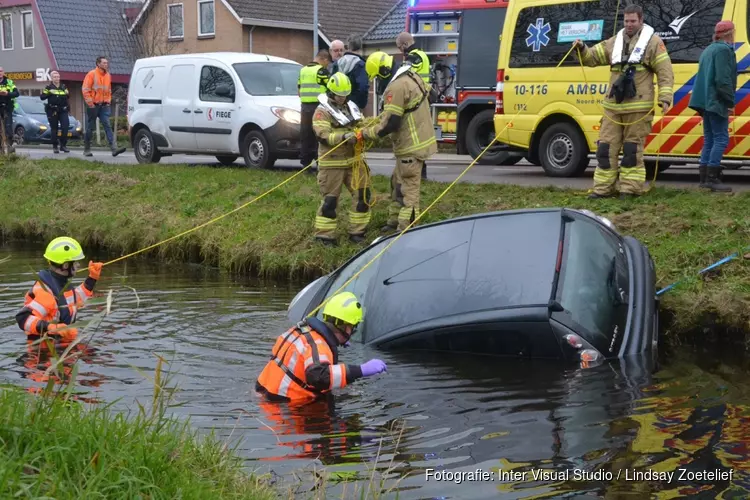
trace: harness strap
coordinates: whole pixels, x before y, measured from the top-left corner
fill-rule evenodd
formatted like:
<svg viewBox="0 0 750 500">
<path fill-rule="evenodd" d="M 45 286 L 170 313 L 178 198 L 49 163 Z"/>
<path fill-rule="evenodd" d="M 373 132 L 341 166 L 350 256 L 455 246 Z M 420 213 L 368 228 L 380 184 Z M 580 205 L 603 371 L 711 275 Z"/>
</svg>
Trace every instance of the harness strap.
<svg viewBox="0 0 750 500">
<path fill-rule="evenodd" d="M 422 104 L 429 94 L 426 90 L 422 90 L 422 97 L 418 103 L 414 106 L 409 108 L 404 108 L 404 114 L 412 113 L 418 109 Z M 419 80 L 415 77 L 412 71 L 405 73 L 419 86 L 421 90 L 423 88 L 419 84 Z"/>
</svg>

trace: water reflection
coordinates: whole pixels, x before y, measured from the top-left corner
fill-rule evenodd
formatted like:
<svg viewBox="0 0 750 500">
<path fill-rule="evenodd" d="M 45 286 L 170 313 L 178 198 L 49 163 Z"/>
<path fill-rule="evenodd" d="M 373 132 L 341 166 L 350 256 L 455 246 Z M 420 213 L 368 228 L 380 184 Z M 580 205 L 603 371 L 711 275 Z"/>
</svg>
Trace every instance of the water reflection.
<svg viewBox="0 0 750 500">
<path fill-rule="evenodd" d="M 582 371 L 547 362 L 519 362 L 488 357 L 445 356 L 420 352 L 400 353 L 375 351 L 358 344 L 341 351 L 342 362 L 360 363 L 377 356 L 388 363 L 389 373 L 350 385 L 333 398 L 302 409 L 264 402 L 254 395 L 254 383 L 277 336 L 288 328 L 285 307 L 302 285 L 265 284 L 229 277 L 204 268 L 128 261 L 108 267 L 97 291 L 99 301 L 110 288 L 114 293 L 114 307 L 90 341 L 80 346 L 77 396 L 92 401 L 117 401 L 114 408 L 126 411 L 151 400 L 157 355 L 164 357 L 178 387 L 173 413 L 190 419 L 197 429 L 214 429 L 246 458 L 249 467 L 277 474 L 277 483 L 301 495 L 325 478 L 326 497 L 353 498 L 352 487 L 340 480 L 356 479 L 394 490 L 385 497 L 416 498 L 525 498 L 571 494 L 595 497 L 669 498 L 686 495 L 714 497 L 723 490 L 725 498 L 748 497 L 748 439 L 750 432 L 746 370 L 732 370 L 708 356 L 673 358 L 655 374 L 648 360 L 634 359 Z M 47 352 L 31 349 L 13 318 L 41 263 L 38 249 L 13 248 L 13 260 L 0 265 L 0 380 L 36 390 L 47 384 L 42 374 L 50 362 Z M 624 480 L 617 472 L 670 472 L 682 467 L 690 471 L 732 471 L 731 480 Z M 425 470 L 458 472 L 483 471 L 495 474 L 492 481 L 425 480 Z M 593 475 L 577 482 L 574 471 L 615 474 L 611 480 Z M 500 472 L 527 472 L 525 480 L 500 479 Z M 558 473 L 536 481 L 532 473 L 539 470 Z M 79 315 L 86 321 L 95 311 L 87 308 Z M 66 366 L 61 377 L 71 376 Z"/>
</svg>

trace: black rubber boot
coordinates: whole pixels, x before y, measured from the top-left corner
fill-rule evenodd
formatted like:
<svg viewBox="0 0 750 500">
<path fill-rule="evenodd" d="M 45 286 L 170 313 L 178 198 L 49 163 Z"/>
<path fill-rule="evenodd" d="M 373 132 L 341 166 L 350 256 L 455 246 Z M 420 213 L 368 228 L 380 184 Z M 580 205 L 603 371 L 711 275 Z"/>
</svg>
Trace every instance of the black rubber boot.
<svg viewBox="0 0 750 500">
<path fill-rule="evenodd" d="M 335 240 L 326 238 L 322 238 L 316 237 L 314 241 L 325 246 L 337 247 L 339 243 Z"/>
<path fill-rule="evenodd" d="M 53 152 L 54 154 L 58 154 L 59 153 L 59 149 L 57 144 L 53 145 Z"/>
<path fill-rule="evenodd" d="M 354 235 L 350 235 L 349 239 L 352 243 L 359 244 L 364 242 L 366 238 L 362 235 L 358 234 Z"/>
<path fill-rule="evenodd" d="M 111 148 L 112 152 L 112 156 L 115 157 L 122 153 L 126 151 L 126 149 L 125 147 L 117 148 L 116 146 L 112 145 Z"/>
<path fill-rule="evenodd" d="M 720 177 L 722 167 L 709 167 L 707 170 L 707 177 L 706 184 L 709 189 L 713 192 L 731 192 L 732 188 L 723 184 Z"/>
<path fill-rule="evenodd" d="M 590 193 L 587 198 L 590 199 L 599 199 L 610 198 L 613 196 L 611 195 L 603 195 L 595 193 Z"/>
<path fill-rule="evenodd" d="M 60 149 L 61 149 L 61 151 L 65 153 L 69 153 L 70 151 L 67 147 L 67 145 L 65 144 L 63 144 Z"/>
<path fill-rule="evenodd" d="M 699 188 L 706 188 L 708 187 L 706 183 L 707 177 L 707 166 L 705 165 L 699 165 L 699 177 L 700 179 L 699 184 Z"/>
</svg>

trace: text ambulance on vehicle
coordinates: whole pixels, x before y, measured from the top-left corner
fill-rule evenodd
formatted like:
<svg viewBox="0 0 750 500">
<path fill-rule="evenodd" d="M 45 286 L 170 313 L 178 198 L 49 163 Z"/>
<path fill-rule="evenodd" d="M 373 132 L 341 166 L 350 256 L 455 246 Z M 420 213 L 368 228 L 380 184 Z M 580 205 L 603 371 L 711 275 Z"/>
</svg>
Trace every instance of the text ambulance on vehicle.
<svg viewBox="0 0 750 500">
<path fill-rule="evenodd" d="M 582 175 L 594 155 L 603 113 L 602 101 L 609 93 L 609 66 L 582 68 L 576 53 L 571 53 L 560 67 L 556 68 L 577 37 L 590 47 L 615 35 L 623 26 L 623 10 L 627 4 L 622 0 L 571 0 L 563 2 L 555 0 L 513 0 L 507 9 L 497 67 L 497 96 L 494 122 L 498 140 L 509 150 L 522 151 L 532 163 L 541 165 L 550 177 L 569 177 Z M 656 159 L 660 171 L 671 165 L 693 162 L 699 158 L 703 143 L 702 118 L 687 106 L 701 53 L 711 43 L 715 24 L 721 20 L 732 20 L 737 28 L 735 48 L 739 72 L 734 111 L 729 120 L 730 142 L 725 154 L 725 167 L 736 168 L 750 164 L 750 113 L 746 113 L 750 103 L 750 47 L 747 34 L 748 18 L 747 0 L 643 0 L 644 22 L 652 27 L 665 44 L 672 62 L 675 77 L 673 105 L 664 116 L 657 105 L 652 130 L 645 143 L 644 158 L 649 175 L 653 175 Z"/>
</svg>

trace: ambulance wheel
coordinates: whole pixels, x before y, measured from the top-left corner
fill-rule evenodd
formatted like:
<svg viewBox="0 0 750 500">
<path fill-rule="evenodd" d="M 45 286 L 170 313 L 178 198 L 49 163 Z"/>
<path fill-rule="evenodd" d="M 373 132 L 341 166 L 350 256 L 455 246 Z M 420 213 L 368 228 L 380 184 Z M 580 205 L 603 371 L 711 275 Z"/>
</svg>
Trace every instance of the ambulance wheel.
<svg viewBox="0 0 750 500">
<path fill-rule="evenodd" d="M 588 149 L 585 139 L 580 131 L 575 125 L 568 123 L 557 123 L 546 129 L 540 139 L 539 148 L 539 158 L 546 175 L 552 177 L 574 177 L 582 175 L 585 171 L 589 164 Z"/>
<path fill-rule="evenodd" d="M 494 119 L 494 109 L 487 109 L 476 114 L 470 121 L 466 130 L 466 147 L 471 157 L 475 160 L 495 138 Z M 494 151 L 493 148 L 489 148 L 476 163 L 483 165 L 512 165 L 518 162 L 508 163 L 504 163 L 513 159 L 504 151 Z"/>
</svg>

